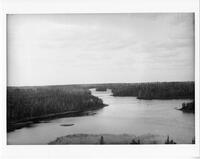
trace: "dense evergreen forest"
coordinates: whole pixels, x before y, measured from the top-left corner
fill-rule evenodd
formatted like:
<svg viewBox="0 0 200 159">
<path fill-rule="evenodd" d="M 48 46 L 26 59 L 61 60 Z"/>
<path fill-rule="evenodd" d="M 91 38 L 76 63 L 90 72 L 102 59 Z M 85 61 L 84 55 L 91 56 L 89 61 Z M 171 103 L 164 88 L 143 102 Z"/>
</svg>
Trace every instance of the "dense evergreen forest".
<svg viewBox="0 0 200 159">
<path fill-rule="evenodd" d="M 194 83 L 192 82 L 160 82 L 156 83 L 145 83 L 137 84 L 129 86 L 121 87 L 112 89 L 113 95 L 116 96 L 135 96 L 139 99 L 193 99 L 194 97 Z"/>
<path fill-rule="evenodd" d="M 98 98 L 91 95 L 91 92 L 87 89 L 75 86 L 46 86 L 42 87 L 7 87 L 7 119 L 8 123 L 26 120 L 36 117 L 42 116 L 54 113 L 58 113 L 72 111 L 81 111 L 93 109 L 105 106 L 104 105 L 101 99 Z"/>
<path fill-rule="evenodd" d="M 96 88 L 96 91 L 106 91 L 107 89 L 107 88 L 103 86 L 100 86 Z"/>
</svg>

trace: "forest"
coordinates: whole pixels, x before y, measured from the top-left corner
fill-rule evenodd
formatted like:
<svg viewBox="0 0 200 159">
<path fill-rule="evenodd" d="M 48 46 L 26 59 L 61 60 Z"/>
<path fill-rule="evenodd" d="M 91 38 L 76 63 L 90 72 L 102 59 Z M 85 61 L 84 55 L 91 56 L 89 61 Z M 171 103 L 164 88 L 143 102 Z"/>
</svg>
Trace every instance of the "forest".
<svg viewBox="0 0 200 159">
<path fill-rule="evenodd" d="M 75 86 L 45 86 L 41 87 L 7 87 L 7 123 L 13 123 L 22 121 L 26 121 L 33 118 L 42 116 L 54 113 L 60 113 L 72 111 L 82 111 L 99 108 L 105 106 L 102 100 L 96 97 L 91 95 L 91 92 L 87 89 Z"/>
<path fill-rule="evenodd" d="M 139 99 L 193 99 L 194 97 L 194 82 L 158 82 L 154 83 L 144 83 L 136 84 L 128 86 L 113 88 L 112 91 L 114 96 L 135 96 Z"/>
<path fill-rule="evenodd" d="M 96 88 L 96 91 L 106 91 L 108 89 L 104 86 L 100 86 Z"/>
</svg>

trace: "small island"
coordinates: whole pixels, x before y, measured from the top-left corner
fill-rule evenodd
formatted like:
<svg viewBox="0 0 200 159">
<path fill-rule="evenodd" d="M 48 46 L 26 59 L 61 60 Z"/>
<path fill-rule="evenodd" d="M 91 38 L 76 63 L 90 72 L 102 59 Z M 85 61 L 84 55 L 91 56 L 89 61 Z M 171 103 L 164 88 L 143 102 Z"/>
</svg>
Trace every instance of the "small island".
<svg viewBox="0 0 200 159">
<path fill-rule="evenodd" d="M 183 103 L 182 106 L 183 107 L 178 110 L 180 110 L 184 111 L 182 112 L 191 113 L 195 113 L 195 105 L 194 101 L 187 103 Z"/>
</svg>

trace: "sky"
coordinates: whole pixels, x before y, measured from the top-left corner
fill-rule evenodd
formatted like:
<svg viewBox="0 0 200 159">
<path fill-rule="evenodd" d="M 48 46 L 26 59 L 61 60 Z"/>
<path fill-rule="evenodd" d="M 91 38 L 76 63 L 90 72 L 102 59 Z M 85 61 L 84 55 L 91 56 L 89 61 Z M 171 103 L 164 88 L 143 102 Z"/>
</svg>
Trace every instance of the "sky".
<svg viewBox="0 0 200 159">
<path fill-rule="evenodd" d="M 106 14 L 98 13 L 96 14 L 48 14 L 44 15 L 36 14 L 35 15 L 27 14 L 8 15 L 7 38 L 8 36 L 8 86 L 56 85 L 67 84 L 106 83 L 124 83 L 147 82 L 176 81 L 194 81 L 194 28 L 193 13 L 138 13 Z"/>
</svg>

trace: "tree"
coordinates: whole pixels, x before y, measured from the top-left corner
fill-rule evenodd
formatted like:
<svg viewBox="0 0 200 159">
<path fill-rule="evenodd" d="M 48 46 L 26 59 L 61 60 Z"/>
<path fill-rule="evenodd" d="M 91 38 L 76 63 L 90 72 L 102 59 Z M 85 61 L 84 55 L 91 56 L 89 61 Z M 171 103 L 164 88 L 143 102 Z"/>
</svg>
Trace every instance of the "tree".
<svg viewBox="0 0 200 159">
<path fill-rule="evenodd" d="M 100 139 L 100 144 L 104 144 L 104 139 L 102 135 Z"/>
<path fill-rule="evenodd" d="M 165 140 L 165 144 L 176 144 L 174 141 L 169 139 L 169 137 L 168 135 L 166 142 Z"/>
</svg>

